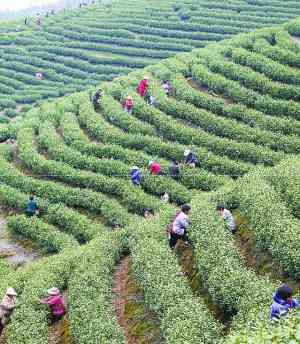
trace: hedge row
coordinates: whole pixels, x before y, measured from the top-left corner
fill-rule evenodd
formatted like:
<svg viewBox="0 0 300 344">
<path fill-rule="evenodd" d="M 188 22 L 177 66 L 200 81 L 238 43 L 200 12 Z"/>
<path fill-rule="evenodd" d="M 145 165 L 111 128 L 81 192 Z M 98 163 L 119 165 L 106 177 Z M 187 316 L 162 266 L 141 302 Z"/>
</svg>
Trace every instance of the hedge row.
<svg viewBox="0 0 300 344">
<path fill-rule="evenodd" d="M 192 209 L 190 235 L 195 244 L 195 251 L 197 266 L 201 273 L 201 277 L 204 287 L 208 290 L 213 302 L 225 312 L 233 316 L 233 321 L 231 325 L 231 329 L 237 330 L 245 327 L 250 328 L 258 325 L 262 322 L 267 322 L 269 315 L 269 306 L 271 299 L 271 295 L 275 288 L 267 279 L 257 277 L 255 273 L 245 267 L 243 262 L 232 238 L 232 234 L 227 229 L 215 210 L 215 206 L 209 196 L 204 197 L 203 196 L 194 198 L 192 204 Z M 218 194 L 213 196 L 217 198 Z"/>
<path fill-rule="evenodd" d="M 36 217 L 30 218 L 26 217 L 26 215 L 20 215 L 16 216 L 12 216 L 8 218 L 7 226 L 10 231 L 15 234 L 20 235 L 25 238 L 35 243 L 33 244 L 47 253 L 57 253 L 63 250 L 68 248 L 72 248 L 78 246 L 77 241 L 67 234 L 61 232 L 54 227 L 44 222 Z"/>
<path fill-rule="evenodd" d="M 75 237 L 80 243 L 86 242 L 96 235 L 100 230 L 100 232 L 104 230 L 102 226 L 94 223 L 84 216 L 67 207 L 60 203 L 56 204 L 53 204 L 44 199 L 40 199 L 37 201 L 42 212 L 42 216 L 45 221 L 55 226 L 59 227 L 64 231 Z M 0 201 L 3 208 L 25 213 L 27 203 L 29 198 L 29 195 L 22 192 L 17 189 L 3 183 L 0 187 Z"/>
<path fill-rule="evenodd" d="M 119 231 L 104 235 L 94 240 L 85 246 L 76 266 L 70 277 L 68 282 L 70 307 L 69 308 L 70 330 L 74 343 L 87 344 L 112 344 L 125 344 L 125 339 L 123 333 L 118 324 L 115 313 L 113 309 L 112 294 L 112 278 L 114 269 L 122 254 L 127 248 L 127 233 L 123 231 Z"/>
<path fill-rule="evenodd" d="M 296 119 L 300 119 L 300 107 L 295 101 L 275 100 L 268 96 L 263 96 L 258 93 L 248 89 L 242 86 L 237 82 L 229 80 L 222 76 L 211 72 L 205 67 L 203 65 L 197 64 L 192 67 L 192 72 L 193 76 L 200 84 L 210 88 L 211 89 L 216 92 L 224 95 L 236 102 L 240 102 L 272 116 L 288 116 Z"/>
<path fill-rule="evenodd" d="M 266 250 L 271 254 L 273 258 L 283 270 L 296 279 L 300 278 L 299 272 L 300 258 L 300 254 L 298 248 L 299 244 L 297 240 L 299 233 L 299 221 L 292 217 L 286 206 L 282 202 L 278 193 L 264 180 L 263 171 L 258 170 L 244 177 L 238 181 L 232 193 L 229 197 L 231 202 L 234 203 L 248 220 L 251 228 L 255 235 L 257 244 L 261 249 Z"/>
<path fill-rule="evenodd" d="M 166 139 L 188 145 L 193 144 L 197 146 L 204 147 L 221 156 L 224 155 L 237 160 L 242 160 L 247 162 L 258 163 L 273 164 L 276 159 L 280 160 L 280 156 L 276 153 L 273 153 L 261 147 L 256 147 L 252 144 L 242 143 L 212 135 L 199 128 L 194 128 L 183 125 L 181 122 L 164 113 L 157 108 L 149 106 L 144 102 L 138 96 L 134 96 L 135 107 L 134 105 L 133 115 L 138 118 L 154 125 L 159 133 Z M 188 114 L 173 108 L 172 115 L 174 111 L 183 115 L 188 116 Z"/>
<path fill-rule="evenodd" d="M 45 123 L 44 128 L 41 129 L 39 137 L 39 142 L 41 147 L 46 150 L 52 159 L 66 163 L 77 169 L 89 170 L 98 174 L 102 174 L 108 177 L 112 177 L 121 178 L 120 183 L 124 183 L 124 186 L 131 183 L 129 176 L 130 176 L 131 167 L 118 160 L 112 159 L 100 159 L 83 154 L 65 145 L 50 123 Z M 164 176 L 153 176 L 145 170 L 141 170 L 143 176 L 141 184 L 142 188 L 147 192 L 159 196 L 164 192 L 168 193 L 171 201 L 180 204 L 187 203 L 190 199 L 190 195 L 187 189 L 179 184 L 178 182 Z M 127 184 L 124 180 L 123 179 L 127 180 Z"/>
<path fill-rule="evenodd" d="M 16 290 L 23 293 L 18 297 L 18 305 L 12 316 L 12 322 L 8 325 L 7 338 L 7 342 L 11 344 L 17 344 L 21 343 L 28 344 L 48 344 L 49 329 L 48 324 L 49 312 L 46 306 L 39 304 L 38 300 L 43 297 L 47 296 L 47 290 L 52 287 L 55 286 L 62 290 L 66 288 L 69 277 L 77 260 L 80 251 L 76 248 L 75 250 L 64 250 L 61 254 L 53 256 L 49 258 L 43 259 L 31 266 L 25 273 L 26 280 L 22 283 L 22 279 L 16 283 L 11 285 L 18 288 Z M 7 282 L 4 283 L 8 286 Z"/>
<path fill-rule="evenodd" d="M 185 146 L 166 142 L 156 137 L 141 135 L 126 134 L 117 128 L 110 125 L 100 116 L 92 111 L 90 104 L 86 103 L 86 95 L 75 100 L 80 102 L 80 107 L 78 120 L 83 127 L 85 127 L 90 135 L 100 141 L 106 143 L 118 144 L 124 147 L 142 151 L 157 157 L 161 156 L 168 159 L 173 159 L 182 160 Z M 186 169 L 182 183 L 188 187 L 201 188 L 208 190 L 216 187 L 224 183 L 224 178 L 220 176 L 216 176 L 202 169 L 200 171 L 197 169 Z M 243 174 L 247 169 L 244 165 L 240 166 L 226 158 L 222 159 L 217 159 L 213 156 L 207 155 L 202 163 L 214 172 L 221 174 L 230 174 L 235 176 Z M 195 151 L 200 155 L 203 151 L 200 149 Z"/>
<path fill-rule="evenodd" d="M 111 225 L 116 219 L 122 226 L 128 223 L 129 219 L 129 215 L 119 203 L 104 195 L 87 189 L 73 188 L 67 186 L 56 182 L 48 181 L 31 177 L 24 174 L 20 171 L 0 158 L 0 181 L 29 194 L 33 194 L 39 197 L 46 199 L 53 204 L 59 204 L 64 203 L 66 206 L 93 211 L 100 213 L 106 223 Z"/>
<path fill-rule="evenodd" d="M 281 162 L 275 168 L 271 169 L 264 174 L 266 178 L 282 196 L 285 201 L 286 205 L 291 209 L 293 213 L 296 217 L 300 218 L 300 177 L 299 175 L 300 161 L 298 157 L 294 157 L 292 158 L 286 159 Z"/>
<path fill-rule="evenodd" d="M 201 60 L 212 72 L 221 74 L 227 78 L 234 81 L 238 81 L 241 85 L 249 89 L 251 89 L 264 95 L 268 95 L 274 98 L 279 98 L 281 99 L 299 101 L 299 95 L 300 87 L 296 85 L 289 85 L 278 83 L 272 81 L 266 77 L 246 66 L 240 66 L 240 65 L 227 60 L 222 56 L 217 53 L 211 51 L 206 53 L 201 56 Z M 297 74 L 293 77 L 296 78 Z M 206 57 L 203 59 L 204 55 Z"/>
<path fill-rule="evenodd" d="M 133 271 L 137 279 L 138 284 L 144 292 L 145 302 L 149 309 L 159 316 L 162 331 L 166 343 L 184 344 L 188 342 L 191 344 L 196 343 L 215 343 L 220 336 L 221 326 L 213 317 L 209 312 L 203 300 L 199 297 L 194 296 L 188 284 L 187 280 L 177 275 L 180 271 L 176 257 L 171 253 L 167 244 L 162 237 L 164 232 L 161 228 L 165 228 L 171 216 L 171 210 L 167 209 L 160 212 L 158 216 L 153 219 L 145 221 L 139 221 L 136 225 L 132 224 L 133 229 L 129 242 L 132 260 L 132 265 Z"/>
<path fill-rule="evenodd" d="M 149 208 L 156 209 L 158 205 L 157 199 L 147 195 L 141 190 L 126 182 L 122 183 L 119 178 L 107 177 L 84 171 L 79 171 L 63 163 L 47 159 L 37 153 L 33 143 L 34 137 L 32 129 L 26 128 L 18 131 L 18 141 L 20 153 L 20 158 L 27 167 L 37 173 L 50 179 L 59 180 L 77 187 L 90 188 L 120 198 L 120 203 L 124 205 L 129 211 L 135 212 L 142 214 L 145 208 Z"/>
<path fill-rule="evenodd" d="M 189 102 L 191 98 L 196 101 L 198 92 L 191 87 L 185 88 L 185 82 L 180 82 L 183 79 L 174 77 L 177 79 L 171 79 L 174 86 L 174 94 L 177 100 L 172 98 L 162 97 L 162 93 L 156 93 L 158 101 L 158 107 L 166 113 L 175 117 L 178 117 L 199 126 L 208 132 L 222 137 L 226 137 L 241 142 L 252 143 L 251 154 L 257 153 L 263 149 L 258 148 L 253 145 L 263 145 L 267 147 L 263 150 L 264 154 L 274 158 L 273 162 L 276 161 L 282 157 L 282 154 L 278 154 L 278 156 L 268 149 L 268 147 L 275 150 L 284 151 L 289 153 L 293 153 L 298 151 L 300 147 L 300 141 L 295 137 L 286 137 L 279 134 L 275 134 L 241 124 L 234 120 L 228 118 L 224 118 L 202 109 L 197 108 Z M 179 90 L 177 87 L 179 84 Z"/>
</svg>

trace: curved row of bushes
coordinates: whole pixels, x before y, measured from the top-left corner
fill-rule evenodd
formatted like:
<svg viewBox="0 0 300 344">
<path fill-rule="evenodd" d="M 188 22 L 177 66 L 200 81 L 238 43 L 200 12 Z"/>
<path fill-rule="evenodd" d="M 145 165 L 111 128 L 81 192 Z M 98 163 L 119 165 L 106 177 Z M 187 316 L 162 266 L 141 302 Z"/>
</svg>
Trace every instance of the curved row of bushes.
<svg viewBox="0 0 300 344">
<path fill-rule="evenodd" d="M 34 137 L 32 129 L 26 128 L 18 131 L 19 156 L 23 163 L 30 169 L 36 173 L 43 176 L 47 176 L 47 178 L 62 181 L 73 186 L 92 189 L 101 192 L 120 198 L 120 203 L 126 207 L 130 211 L 142 214 L 145 208 L 149 208 L 156 209 L 158 205 L 158 201 L 154 198 L 146 194 L 140 189 L 133 186 L 126 182 L 122 183 L 119 179 L 95 174 L 91 172 L 81 171 L 77 170 L 66 164 L 52 160 L 48 160 L 37 153 L 33 143 Z"/>
</svg>

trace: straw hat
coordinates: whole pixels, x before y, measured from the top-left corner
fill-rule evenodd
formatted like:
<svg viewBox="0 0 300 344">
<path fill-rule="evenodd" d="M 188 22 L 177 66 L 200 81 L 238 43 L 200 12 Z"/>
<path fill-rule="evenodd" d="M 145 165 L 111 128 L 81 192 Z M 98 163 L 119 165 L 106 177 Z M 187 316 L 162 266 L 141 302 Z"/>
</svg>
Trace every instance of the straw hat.
<svg viewBox="0 0 300 344">
<path fill-rule="evenodd" d="M 127 95 L 127 99 L 128 99 L 132 100 L 133 98 L 133 97 L 129 95 L 128 97 Z"/>
<path fill-rule="evenodd" d="M 149 76 L 144 76 L 144 79 L 149 80 Z"/>
<path fill-rule="evenodd" d="M 149 164 L 147 165 L 151 166 L 154 162 L 155 161 L 149 161 Z"/>
<path fill-rule="evenodd" d="M 186 157 L 187 156 L 191 153 L 191 150 L 190 149 L 186 149 L 184 152 L 184 156 Z"/>
<path fill-rule="evenodd" d="M 134 166 L 133 165 L 132 170 L 137 170 L 140 169 L 136 166 Z"/>
<path fill-rule="evenodd" d="M 52 288 L 50 288 L 47 292 L 49 295 L 54 296 L 59 294 L 60 292 L 58 288 L 54 287 Z"/>
<path fill-rule="evenodd" d="M 13 296 L 17 296 L 18 295 L 16 291 L 15 292 L 14 288 L 9 287 L 6 292 L 6 295 Z"/>
</svg>

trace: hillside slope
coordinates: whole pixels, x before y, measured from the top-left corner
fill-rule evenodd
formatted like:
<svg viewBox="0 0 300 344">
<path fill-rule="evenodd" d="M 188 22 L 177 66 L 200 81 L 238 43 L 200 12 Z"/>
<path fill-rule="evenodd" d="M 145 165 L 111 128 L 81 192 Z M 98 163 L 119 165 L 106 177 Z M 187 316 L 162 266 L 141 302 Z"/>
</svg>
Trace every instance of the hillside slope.
<svg viewBox="0 0 300 344">
<path fill-rule="evenodd" d="M 198 47 L 202 47 L 212 42 L 223 40 L 241 32 L 247 32 L 254 29 L 281 23 L 300 14 L 300 8 L 296 1 L 254 1 L 238 0 L 229 2 L 201 0 L 193 1 L 158 1 L 117 0 L 104 4 L 96 4 L 73 10 L 69 9 L 59 14 L 42 19 L 41 26 L 37 25 L 34 18 L 30 19 L 28 25 L 8 26 L 1 26 L 0 43 L 0 102 L 1 120 L 6 121 L 20 112 L 28 110 L 28 106 L 47 98 L 54 98 L 95 85 L 104 80 L 110 80 L 117 76 L 125 74 L 136 68 L 140 68 L 180 52 L 186 52 Z M 43 73 L 44 80 L 36 79 L 36 73 Z"/>
<path fill-rule="evenodd" d="M 299 156 L 300 143 L 299 66 L 299 46 L 296 38 L 300 33 L 300 19 L 272 28 L 265 28 L 187 53 L 182 53 L 100 85 L 103 91 L 100 110 L 95 112 L 90 101 L 90 90 L 73 94 L 30 110 L 23 118 L 13 121 L 1 131 L 2 139 L 11 136 L 17 141 L 0 144 L 0 203 L 11 237 L 27 238 L 33 247 L 42 251 L 46 257 L 38 262 L 16 271 L 3 264 L 0 268 L 0 289 L 2 293 L 9 284 L 19 292 L 19 306 L 15 311 L 6 333 L 8 344 L 48 344 L 47 310 L 37 304 L 37 299 L 54 284 L 68 294 L 68 324 L 73 342 L 80 344 L 123 344 L 128 342 L 128 327 L 124 330 L 113 305 L 114 270 L 125 255 L 130 261 L 130 278 L 134 276 L 134 286 L 128 286 L 131 292 L 141 295 L 139 308 L 133 308 L 131 299 L 125 300 L 124 309 L 138 320 L 134 332 L 139 334 L 148 327 L 141 315 L 150 313 L 163 343 L 182 344 L 205 344 L 269 342 L 270 334 L 275 336 L 273 343 L 289 343 L 299 337 L 299 317 L 290 317 L 288 325 L 290 330 L 287 336 L 285 322 L 270 326 L 269 308 L 275 288 L 281 282 L 291 283 L 300 293 L 299 216 L 300 203 Z M 190 236 L 193 241 L 189 270 L 170 249 L 165 231 L 180 204 L 187 202 L 192 204 Z M 214 209 L 220 201 L 227 203 L 243 226 L 232 236 Z M 137 84 L 145 73 L 150 77 L 150 93 L 157 99 L 154 107 L 135 93 Z M 34 192 L 41 210 L 40 217 L 29 218 L 23 215 L 27 200 Z M 198 155 L 200 166 L 193 168 L 184 164 L 184 151 L 188 147 Z M 133 165 L 139 166 L 143 176 L 140 187 L 132 185 L 129 174 Z M 148 170 L 149 160 L 157 160 L 162 165 L 163 175 L 152 176 Z M 178 160 L 181 173 L 177 180 L 170 177 L 169 170 L 172 159 Z M 134 105 L 132 113 L 126 113 L 120 103 L 128 95 L 133 95 Z M 174 89 L 169 97 L 161 90 L 162 79 L 169 79 Z M 160 198 L 162 192 L 168 192 L 171 202 L 165 205 Z M 145 209 L 153 209 L 155 216 L 147 219 L 142 217 Z M 241 243 L 249 243 L 251 263 Z M 258 261 L 262 255 L 266 257 L 259 268 Z M 123 270 L 122 284 L 129 278 Z M 119 229 L 112 231 L 117 222 Z"/>
</svg>

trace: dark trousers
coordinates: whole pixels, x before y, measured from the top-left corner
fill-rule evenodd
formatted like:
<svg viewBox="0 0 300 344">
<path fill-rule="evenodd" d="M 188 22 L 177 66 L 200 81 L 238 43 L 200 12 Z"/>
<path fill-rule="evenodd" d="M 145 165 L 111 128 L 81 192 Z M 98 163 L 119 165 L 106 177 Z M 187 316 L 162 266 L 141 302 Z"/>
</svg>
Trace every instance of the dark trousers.
<svg viewBox="0 0 300 344">
<path fill-rule="evenodd" d="M 187 242 L 188 240 L 188 239 L 187 235 L 186 230 L 183 235 L 181 235 L 174 233 L 171 232 L 170 237 L 169 244 L 171 249 L 173 249 L 176 245 L 178 240 L 183 240 L 181 241 Z"/>
<path fill-rule="evenodd" d="M 2 323 L 2 319 L 0 317 L 0 337 L 3 331 L 4 327 L 4 325 Z"/>
</svg>

